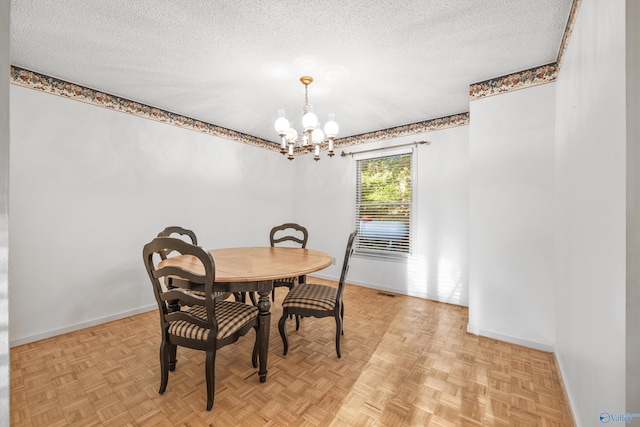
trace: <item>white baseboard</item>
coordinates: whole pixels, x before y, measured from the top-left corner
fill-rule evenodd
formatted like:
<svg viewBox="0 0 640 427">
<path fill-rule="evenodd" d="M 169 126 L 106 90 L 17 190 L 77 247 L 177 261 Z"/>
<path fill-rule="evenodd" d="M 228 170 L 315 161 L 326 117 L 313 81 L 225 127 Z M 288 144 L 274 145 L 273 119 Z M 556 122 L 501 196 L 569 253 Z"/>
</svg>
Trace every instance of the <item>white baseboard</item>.
<svg viewBox="0 0 640 427">
<path fill-rule="evenodd" d="M 535 349 L 551 353 L 554 353 L 555 350 L 552 344 L 538 342 L 502 334 L 490 331 L 483 330 L 468 323 L 467 328 L 467 332 L 476 335 L 483 336 Z M 411 296 L 409 294 L 398 292 L 398 290 L 392 288 L 350 280 L 346 282 L 356 285 L 378 290 Z M 312 275 L 322 279 L 337 281 L 337 277 L 332 277 L 318 273 Z M 427 298 L 422 296 L 417 296 L 415 297 L 451 304 L 449 301 L 440 301 L 436 299 Z"/>
<path fill-rule="evenodd" d="M 498 340 L 531 348 L 551 353 L 555 352 L 554 346 L 550 344 L 533 341 L 485 330 L 476 327 L 468 323 L 467 328 L 467 332 L 474 335 L 484 336 Z"/>
<path fill-rule="evenodd" d="M 79 323 L 65 327 L 51 330 L 41 333 L 25 337 L 14 339 L 10 339 L 9 346 L 13 347 L 53 337 L 59 335 L 93 326 L 128 317 L 153 310 L 157 310 L 157 305 L 154 304 L 136 309 L 118 313 L 108 316 Z"/>
<path fill-rule="evenodd" d="M 400 292 L 396 289 L 389 287 L 381 286 L 373 284 L 347 279 L 346 281 L 347 283 L 367 288 L 372 289 L 398 294 L 410 296 L 408 294 Z M 310 276 L 317 277 L 321 279 L 329 280 L 337 282 L 339 279 L 339 277 L 334 277 L 315 273 Z"/>
<path fill-rule="evenodd" d="M 575 408 L 573 394 L 570 389 L 567 382 L 565 380 L 564 371 L 564 367 L 562 362 L 562 358 L 555 351 L 554 356 L 560 378 L 561 386 L 569 407 L 571 414 L 570 414 L 574 422 L 574 425 L 578 426 L 583 425 L 580 420 L 577 416 L 577 412 L 572 408 Z"/>
<path fill-rule="evenodd" d="M 414 297 L 423 299 L 466 307 L 469 305 L 464 302 L 458 302 L 446 300 L 435 298 L 422 294 L 414 294 L 409 292 L 405 292 L 401 291 L 396 288 L 389 287 L 383 286 L 376 284 L 367 283 L 355 280 L 347 279 L 347 283 L 371 289 L 374 289 L 386 292 Z M 331 277 L 326 275 L 314 273 L 310 276 L 316 277 L 327 280 L 336 281 L 336 282 L 340 279 L 336 277 Z"/>
</svg>

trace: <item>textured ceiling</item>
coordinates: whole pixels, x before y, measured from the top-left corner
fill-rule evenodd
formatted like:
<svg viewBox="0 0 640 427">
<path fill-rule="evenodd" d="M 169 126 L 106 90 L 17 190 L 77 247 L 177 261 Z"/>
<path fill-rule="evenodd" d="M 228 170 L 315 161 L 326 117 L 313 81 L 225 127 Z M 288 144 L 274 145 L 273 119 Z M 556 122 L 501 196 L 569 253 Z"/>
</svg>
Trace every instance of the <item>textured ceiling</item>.
<svg viewBox="0 0 640 427">
<path fill-rule="evenodd" d="M 322 123 L 330 112 L 334 112 L 340 127 L 339 138 L 469 111 L 469 84 L 556 62 L 573 0 L 403 0 L 375 1 L 321 0 L 306 2 L 297 0 L 235 1 L 175 0 L 11 0 L 11 61 L 13 65 L 271 141 L 279 140 L 272 125 L 279 109 L 286 109 L 287 117 L 299 124 L 305 91 L 298 77 L 309 74 L 315 81 L 309 88 L 309 99 Z"/>
</svg>

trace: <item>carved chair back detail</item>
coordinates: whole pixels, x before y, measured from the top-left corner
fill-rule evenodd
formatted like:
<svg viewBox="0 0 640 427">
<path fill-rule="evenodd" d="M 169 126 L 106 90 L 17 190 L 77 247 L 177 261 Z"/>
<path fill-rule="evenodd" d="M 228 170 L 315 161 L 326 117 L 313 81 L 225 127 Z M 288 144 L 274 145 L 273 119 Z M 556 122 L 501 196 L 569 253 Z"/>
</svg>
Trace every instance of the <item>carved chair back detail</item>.
<svg viewBox="0 0 640 427">
<path fill-rule="evenodd" d="M 280 246 L 286 246 L 306 248 L 308 237 L 308 230 L 304 227 L 295 223 L 286 223 L 272 228 L 270 232 L 270 243 L 271 247 Z M 275 301 L 275 291 L 276 287 L 288 287 L 290 290 L 295 286 L 296 282 L 304 284 L 305 276 L 289 278 L 274 280 L 274 287 L 272 293 L 272 300 Z"/>
</svg>

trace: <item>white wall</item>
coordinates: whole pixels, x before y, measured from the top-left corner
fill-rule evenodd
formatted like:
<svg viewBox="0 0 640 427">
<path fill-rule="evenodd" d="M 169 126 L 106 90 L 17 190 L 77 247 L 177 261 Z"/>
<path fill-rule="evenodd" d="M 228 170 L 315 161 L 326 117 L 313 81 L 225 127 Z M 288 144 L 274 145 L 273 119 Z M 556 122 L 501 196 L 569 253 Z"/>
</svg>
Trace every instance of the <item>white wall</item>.
<svg viewBox="0 0 640 427">
<path fill-rule="evenodd" d="M 12 141 L 10 187 L 11 198 L 10 251 L 10 337 L 12 346 L 154 307 L 155 303 L 142 262 L 141 247 L 166 226 L 179 225 L 193 229 L 204 247 L 268 245 L 268 231 L 272 225 L 292 219 L 293 195 L 288 187 L 293 169 L 287 160 L 276 153 L 36 91 L 13 85 L 11 89 L 11 137 Z"/>
<path fill-rule="evenodd" d="M 9 412 L 9 368 L 10 364 L 9 355 L 9 334 L 8 325 L 9 319 L 8 312 L 9 304 L 8 293 L 9 265 L 8 256 L 9 244 L 8 240 L 9 236 L 9 148 L 10 144 L 9 119 L 10 115 L 9 92 L 9 61 L 10 55 L 9 36 L 10 9 L 8 1 L 2 1 L 0 5 L 0 62 L 1 66 L 0 71 L 0 427 L 9 426 L 10 421 Z"/>
<path fill-rule="evenodd" d="M 309 246 L 328 252 L 339 261 L 321 274 L 334 280 L 339 276 L 347 235 L 354 229 L 353 208 L 354 193 L 353 158 L 334 157 L 315 162 L 310 155 L 299 157 L 292 163 L 279 154 L 16 86 L 11 86 L 12 138 L 15 142 L 11 155 L 12 235 L 11 251 L 10 326 L 12 346 L 154 308 L 154 303 L 141 262 L 141 247 L 166 225 L 180 225 L 196 230 L 201 246 L 214 247 L 268 244 L 268 231 L 272 225 L 290 221 L 302 222 L 310 231 Z M 389 262 L 354 258 L 349 278 L 354 283 L 463 305 L 467 305 L 467 170 L 468 126 L 427 133 L 423 135 L 433 144 L 418 148 L 416 255 L 408 262 Z M 426 138 L 417 136 L 378 144 L 402 143 Z M 131 292 L 123 302 L 116 290 Z M 33 312 L 46 312 L 48 316 L 33 316 Z"/>
<path fill-rule="evenodd" d="M 468 125 L 407 137 L 350 147 L 343 151 L 350 152 L 426 140 L 430 141 L 431 145 L 421 145 L 416 149 L 418 174 L 414 189 L 416 204 L 415 241 L 414 254 L 410 259 L 391 261 L 354 256 L 351 261 L 348 282 L 374 288 L 468 306 L 467 234 L 468 208 Z M 309 245 L 328 252 L 340 260 L 335 266 L 320 273 L 319 276 L 338 276 L 348 234 L 355 229 L 355 161 L 351 156 L 343 157 L 337 155 L 331 160 L 323 154 L 320 161 L 314 162 L 311 156 L 299 157 L 294 160 L 296 166 L 293 184 L 296 221 L 308 227 L 310 232 Z"/>
<path fill-rule="evenodd" d="M 598 425 L 600 412 L 625 413 L 625 332 L 626 242 L 625 219 L 626 210 L 625 59 L 625 0 L 583 0 L 557 82 L 556 118 L 556 224 L 557 276 L 556 353 L 577 420 L 579 425 Z M 627 409 L 636 412 L 640 411 L 640 402 L 639 406 Z"/>
<path fill-rule="evenodd" d="M 640 326 L 640 249 L 640 123 L 638 119 L 640 115 L 640 28 L 637 24 L 640 20 L 640 2 L 633 0 L 626 0 L 626 98 L 627 112 L 626 116 L 627 144 L 627 261 L 626 310 L 626 412 L 636 412 L 640 404 Z M 636 421 L 640 426 L 640 420 Z"/>
<path fill-rule="evenodd" d="M 470 307 L 468 328 L 470 332 L 552 351 L 554 340 L 555 311 L 553 281 L 553 183 L 554 103 L 555 89 L 552 83 L 527 89 L 475 100 L 470 103 L 470 152 L 469 287 Z"/>
</svg>

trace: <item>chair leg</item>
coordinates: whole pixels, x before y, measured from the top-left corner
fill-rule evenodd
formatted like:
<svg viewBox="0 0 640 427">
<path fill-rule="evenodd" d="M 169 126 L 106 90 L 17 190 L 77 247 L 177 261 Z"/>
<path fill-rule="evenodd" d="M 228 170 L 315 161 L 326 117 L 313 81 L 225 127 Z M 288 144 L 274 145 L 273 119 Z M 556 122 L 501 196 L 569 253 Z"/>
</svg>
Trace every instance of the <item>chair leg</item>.
<svg viewBox="0 0 640 427">
<path fill-rule="evenodd" d="M 171 344 L 163 340 L 160 347 L 159 355 L 160 359 L 161 377 L 160 385 L 159 394 L 163 394 L 166 389 L 168 381 L 169 371 L 170 348 Z"/>
<path fill-rule="evenodd" d="M 296 283 L 293 283 L 288 286 L 289 293 L 292 290 L 295 284 Z M 292 319 L 293 317 L 293 316 L 291 313 L 289 316 L 289 319 Z M 275 297 L 274 300 L 275 302 Z"/>
<path fill-rule="evenodd" d="M 342 318 L 340 314 L 336 314 L 335 318 L 336 322 L 336 346 L 337 358 L 341 358 L 340 344 L 340 340 L 342 332 Z"/>
<path fill-rule="evenodd" d="M 342 323 L 344 323 L 344 303 L 342 303 L 341 307 L 340 316 L 342 320 Z M 344 334 L 344 329 L 342 326 L 342 330 L 341 332 L 343 336 Z"/>
<path fill-rule="evenodd" d="M 255 326 L 254 329 L 256 333 L 256 337 L 252 354 L 252 366 L 255 368 L 259 367 L 258 366 L 258 350 L 259 334 L 259 330 L 258 326 Z"/>
<path fill-rule="evenodd" d="M 300 316 L 296 314 L 295 316 L 296 324 L 296 331 L 298 331 L 300 326 Z"/>
<path fill-rule="evenodd" d="M 169 347 L 169 363 L 168 365 L 169 371 L 175 371 L 176 366 L 177 362 L 177 345 L 172 345 L 174 344 L 166 343 Z"/>
<path fill-rule="evenodd" d="M 281 337 L 283 341 L 284 350 L 283 355 L 286 355 L 288 351 L 288 340 L 286 330 L 287 311 L 285 309 L 278 323 L 278 326 Z"/>
<path fill-rule="evenodd" d="M 206 373 L 207 397 L 207 411 L 211 410 L 213 406 L 215 389 L 215 367 L 216 349 L 214 348 L 206 351 L 206 361 L 205 365 Z"/>
</svg>

